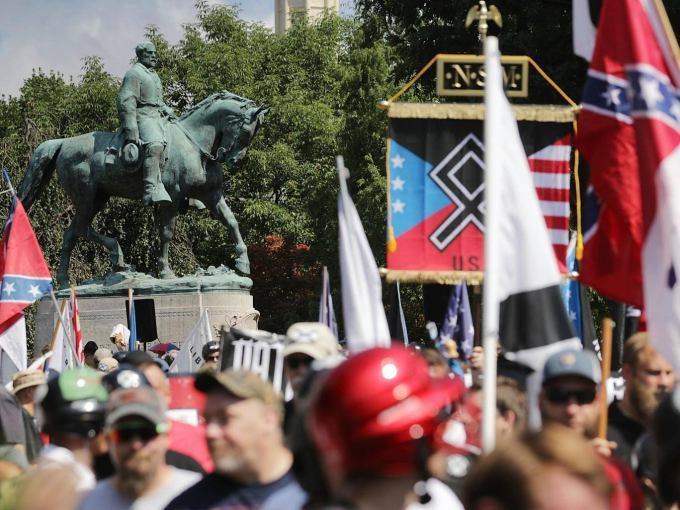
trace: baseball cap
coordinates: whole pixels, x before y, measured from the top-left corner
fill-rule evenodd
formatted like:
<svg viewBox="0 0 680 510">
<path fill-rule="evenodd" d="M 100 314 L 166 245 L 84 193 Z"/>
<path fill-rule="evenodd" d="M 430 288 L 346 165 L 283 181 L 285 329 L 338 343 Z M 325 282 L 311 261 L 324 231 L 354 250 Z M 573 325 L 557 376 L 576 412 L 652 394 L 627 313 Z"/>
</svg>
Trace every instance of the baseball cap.
<svg viewBox="0 0 680 510">
<path fill-rule="evenodd" d="M 289 327 L 286 333 L 286 345 L 283 353 L 284 357 L 292 354 L 299 353 L 305 354 L 315 359 L 321 359 L 338 354 L 340 350 L 338 341 L 330 329 L 324 324 L 317 322 L 300 322 L 294 324 Z"/>
<path fill-rule="evenodd" d="M 205 360 L 212 353 L 219 353 L 221 345 L 219 341 L 213 340 L 208 342 L 203 346 L 202 351 L 202 358 Z"/>
<path fill-rule="evenodd" d="M 162 425 L 167 423 L 165 403 L 157 392 L 149 387 L 141 386 L 139 387 L 118 389 L 113 391 L 110 396 L 106 411 L 105 425 L 109 428 L 123 418 L 131 416 L 139 416 L 150 421 L 155 425 Z"/>
<path fill-rule="evenodd" d="M 124 360 L 124 362 L 134 366 L 138 367 L 142 365 L 150 364 L 154 363 L 154 358 L 146 352 L 142 351 L 132 351 L 127 354 Z"/>
<path fill-rule="evenodd" d="M 97 370 L 104 373 L 108 373 L 115 370 L 119 367 L 119 363 L 116 359 L 112 357 L 107 357 L 109 358 L 104 358 L 98 361 Z"/>
<path fill-rule="evenodd" d="M 96 351 L 95 350 L 94 357 L 97 362 L 105 358 L 109 358 L 113 356 L 112 352 L 109 348 L 100 347 Z"/>
<path fill-rule="evenodd" d="M 248 370 L 240 370 L 228 369 L 221 372 L 217 372 L 213 370 L 203 370 L 198 373 L 196 377 L 195 384 L 196 389 L 204 393 L 208 393 L 218 389 L 224 390 L 240 399 L 256 399 L 261 401 L 267 405 L 273 406 L 283 414 L 283 405 L 280 397 L 269 382 L 263 379 L 258 375 Z"/>
<path fill-rule="evenodd" d="M 47 380 L 45 373 L 39 370 L 26 370 L 15 373 L 13 377 L 13 392 L 15 394 L 21 390 L 31 387 L 46 384 Z"/>
<path fill-rule="evenodd" d="M 556 353 L 550 356 L 546 361 L 543 372 L 543 384 L 560 377 L 567 376 L 575 376 L 584 378 L 596 384 L 601 383 L 601 371 L 598 359 L 593 352 L 584 350 L 568 349 Z"/>
</svg>

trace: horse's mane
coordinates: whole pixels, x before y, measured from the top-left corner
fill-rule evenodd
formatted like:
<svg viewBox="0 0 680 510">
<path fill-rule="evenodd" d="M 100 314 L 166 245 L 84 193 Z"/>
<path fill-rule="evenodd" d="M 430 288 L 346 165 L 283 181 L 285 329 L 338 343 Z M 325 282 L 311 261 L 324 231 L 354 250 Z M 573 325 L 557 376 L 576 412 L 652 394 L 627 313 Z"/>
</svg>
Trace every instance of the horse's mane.
<svg viewBox="0 0 680 510">
<path fill-rule="evenodd" d="M 222 91 L 211 95 L 194 105 L 184 112 L 182 114 L 179 120 L 183 120 L 193 114 L 193 113 L 207 108 L 215 102 L 219 100 L 230 100 L 236 103 L 237 109 L 244 110 L 254 105 L 253 101 L 242 97 L 227 91 Z"/>
</svg>

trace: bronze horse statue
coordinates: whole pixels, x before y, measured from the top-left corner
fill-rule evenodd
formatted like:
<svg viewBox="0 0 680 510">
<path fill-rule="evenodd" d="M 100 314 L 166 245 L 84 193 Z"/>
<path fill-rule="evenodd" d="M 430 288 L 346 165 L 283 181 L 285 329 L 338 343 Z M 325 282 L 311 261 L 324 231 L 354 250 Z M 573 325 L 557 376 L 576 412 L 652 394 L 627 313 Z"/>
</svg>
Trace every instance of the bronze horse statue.
<svg viewBox="0 0 680 510">
<path fill-rule="evenodd" d="M 223 177 L 222 162 L 232 166 L 245 155 L 247 148 L 261 124 L 268 109 L 228 92 L 211 95 L 165 126 L 167 143 L 162 170 L 163 183 L 172 200 L 172 204 L 155 206 L 154 212 L 160 235 L 160 251 L 157 261 L 158 278 L 175 278 L 168 261 L 169 244 L 173 237 L 178 213 L 186 209 L 189 198 L 202 202 L 212 215 L 229 228 L 235 245 L 237 271 L 246 275 L 251 272 L 246 246 L 241 236 L 237 222 L 223 195 Z M 112 163 L 112 146 L 119 137 L 110 132 L 92 132 L 70 138 L 46 140 L 34 152 L 18 191 L 19 196 L 28 212 L 47 185 L 56 167 L 59 181 L 75 207 L 75 215 L 64 233 L 57 279 L 62 288 L 69 285 L 69 270 L 71 254 L 80 236 L 97 242 L 108 248 L 113 272 L 129 269 L 117 240 L 94 230 L 91 224 L 94 217 L 106 204 L 111 196 L 141 200 L 143 189 L 141 169 L 127 166 L 117 155 Z"/>
</svg>

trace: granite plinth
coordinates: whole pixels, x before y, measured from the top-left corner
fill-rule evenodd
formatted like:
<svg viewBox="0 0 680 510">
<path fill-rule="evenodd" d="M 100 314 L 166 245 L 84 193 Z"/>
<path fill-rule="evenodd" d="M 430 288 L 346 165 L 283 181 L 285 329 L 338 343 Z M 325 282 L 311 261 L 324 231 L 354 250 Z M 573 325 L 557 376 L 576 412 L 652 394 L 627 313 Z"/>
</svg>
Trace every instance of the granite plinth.
<svg viewBox="0 0 680 510">
<path fill-rule="evenodd" d="M 215 290 L 205 292 L 201 290 L 155 293 L 148 289 L 145 293 L 135 288 L 135 296 L 140 295 L 147 299 L 153 297 L 156 315 L 156 323 L 159 340 L 163 342 L 171 342 L 181 345 L 197 322 L 203 310 L 207 310 L 215 338 L 219 338 L 218 332 L 223 327 L 237 326 L 256 329 L 260 313 L 253 308 L 253 299 L 247 289 Z M 126 308 L 127 290 L 115 289 L 107 295 L 98 290 L 97 294 L 88 294 L 77 287 L 81 327 L 85 341 L 93 340 L 103 347 L 112 348 L 109 337 L 114 326 L 119 323 L 127 325 Z M 44 298 L 39 302 L 36 320 L 35 352 L 40 352 L 43 346 L 50 342 L 57 319 L 57 314 L 50 298 Z"/>
<path fill-rule="evenodd" d="M 111 273 L 95 279 L 86 281 L 76 287 L 78 297 L 128 295 L 128 289 L 133 289 L 135 295 L 141 295 L 148 296 L 169 293 L 173 294 L 182 293 L 208 293 L 226 291 L 249 291 L 252 287 L 252 280 L 247 277 L 241 276 L 231 269 L 222 265 L 218 267 L 211 266 L 207 269 L 201 269 L 192 275 L 177 278 L 159 279 L 147 274 L 133 271 L 128 271 Z M 70 292 L 67 288 L 57 292 L 57 297 L 68 297 Z"/>
</svg>

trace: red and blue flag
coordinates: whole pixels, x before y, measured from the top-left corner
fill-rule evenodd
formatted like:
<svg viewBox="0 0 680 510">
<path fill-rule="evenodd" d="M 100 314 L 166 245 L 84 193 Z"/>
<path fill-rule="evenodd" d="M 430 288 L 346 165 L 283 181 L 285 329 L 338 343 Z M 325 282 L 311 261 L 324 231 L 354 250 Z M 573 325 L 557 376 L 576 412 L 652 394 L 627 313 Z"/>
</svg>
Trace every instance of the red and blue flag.
<svg viewBox="0 0 680 510">
<path fill-rule="evenodd" d="M 0 248 L 0 332 L 14 323 L 20 313 L 28 306 L 52 290 L 51 276 L 34 232 L 20 200 L 14 195 L 3 233 Z"/>
<path fill-rule="evenodd" d="M 680 268 L 680 72 L 673 50 L 678 48 L 665 17 L 653 0 L 605 0 L 602 6 L 596 44 L 583 96 L 583 110 L 580 116 L 577 145 L 592 167 L 584 227 L 585 250 L 581 268 L 581 277 L 584 282 L 613 299 L 638 306 L 645 304 L 651 340 L 676 368 L 680 368 L 680 289 L 677 282 L 677 272 Z"/>
<path fill-rule="evenodd" d="M 484 160 L 483 121 L 445 118 L 413 118 L 391 117 L 388 159 L 389 171 L 389 220 L 396 242 L 396 248 L 387 252 L 387 267 L 391 270 L 432 271 L 484 271 Z M 570 201 L 570 162 L 572 150 L 572 122 L 540 122 L 523 120 L 518 123 L 534 184 L 559 266 L 565 271 L 566 253 L 569 237 Z"/>
</svg>

